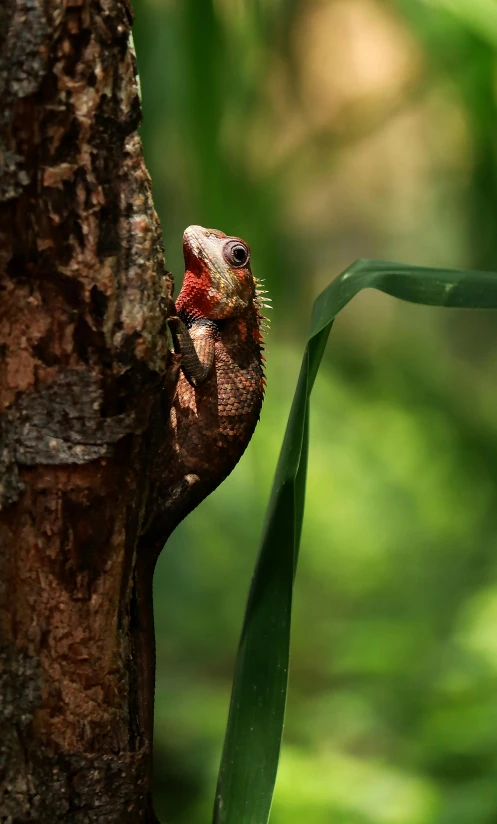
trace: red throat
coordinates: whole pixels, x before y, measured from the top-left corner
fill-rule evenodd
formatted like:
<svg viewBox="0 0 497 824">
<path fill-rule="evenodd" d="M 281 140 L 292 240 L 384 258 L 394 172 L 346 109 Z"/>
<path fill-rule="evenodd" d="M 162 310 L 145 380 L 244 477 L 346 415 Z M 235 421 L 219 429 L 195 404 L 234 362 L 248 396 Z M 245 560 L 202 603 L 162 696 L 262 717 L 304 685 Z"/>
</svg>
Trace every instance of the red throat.
<svg viewBox="0 0 497 824">
<path fill-rule="evenodd" d="M 192 320 L 201 317 L 210 317 L 216 302 L 212 295 L 212 285 L 210 276 L 207 268 L 202 267 L 198 272 L 194 272 L 188 268 L 185 272 L 182 288 L 176 301 L 176 305 L 177 311 L 183 313 Z"/>
</svg>

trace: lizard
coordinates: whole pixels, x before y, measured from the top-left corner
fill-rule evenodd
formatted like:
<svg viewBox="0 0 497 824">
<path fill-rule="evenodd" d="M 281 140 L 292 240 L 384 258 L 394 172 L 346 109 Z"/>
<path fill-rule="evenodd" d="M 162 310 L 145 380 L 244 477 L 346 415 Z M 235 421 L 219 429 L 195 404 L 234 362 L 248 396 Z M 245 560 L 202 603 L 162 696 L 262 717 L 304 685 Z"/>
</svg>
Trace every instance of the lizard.
<svg viewBox="0 0 497 824">
<path fill-rule="evenodd" d="M 155 675 L 155 653 L 153 647 L 152 577 L 157 558 L 168 537 L 180 522 L 229 475 L 243 454 L 251 438 L 260 415 L 265 389 L 264 354 L 265 308 L 269 308 L 269 300 L 260 280 L 252 275 L 249 246 L 244 240 L 193 224 L 185 230 L 183 238 L 185 273 L 182 287 L 167 320 L 179 369 L 176 387 L 166 425 L 168 430 L 165 447 L 152 456 L 149 472 L 149 496 L 155 516 L 145 526 L 138 545 L 136 586 L 138 627 L 140 639 L 138 646 L 140 693 L 146 698 L 142 710 L 142 725 L 151 746 L 153 730 L 153 699 Z"/>
<path fill-rule="evenodd" d="M 158 552 L 178 523 L 227 477 L 238 462 L 250 441 L 260 415 L 265 387 L 263 336 L 266 320 L 262 313 L 269 300 L 259 280 L 252 275 L 249 246 L 240 238 L 228 236 L 217 230 L 190 225 L 184 232 L 183 241 L 185 273 L 182 287 L 175 304 L 175 312 L 167 318 L 174 349 L 179 356 L 180 370 L 168 422 L 167 446 L 153 458 L 151 469 L 151 493 L 154 499 L 153 509 L 159 513 L 146 531 L 155 543 L 154 553 Z"/>
</svg>

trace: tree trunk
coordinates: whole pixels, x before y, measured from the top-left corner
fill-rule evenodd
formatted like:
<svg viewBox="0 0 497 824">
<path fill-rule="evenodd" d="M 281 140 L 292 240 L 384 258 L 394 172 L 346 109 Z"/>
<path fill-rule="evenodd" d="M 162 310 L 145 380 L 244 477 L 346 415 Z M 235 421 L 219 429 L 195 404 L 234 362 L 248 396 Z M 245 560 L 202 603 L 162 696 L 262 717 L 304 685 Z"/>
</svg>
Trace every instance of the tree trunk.
<svg viewBox="0 0 497 824">
<path fill-rule="evenodd" d="M 130 43 L 132 12 L 126 0 L 4 0 L 0 6 L 0 419 L 0 822 L 107 822 L 155 822 L 151 804 L 151 710 L 153 699 L 153 636 L 150 617 L 152 565 L 137 557 L 136 546 L 147 511 L 147 469 L 150 454 L 159 450 L 177 367 L 169 353 L 165 321 L 173 284 L 164 263 L 160 232 L 137 130 L 141 118 L 134 55 Z"/>
</svg>

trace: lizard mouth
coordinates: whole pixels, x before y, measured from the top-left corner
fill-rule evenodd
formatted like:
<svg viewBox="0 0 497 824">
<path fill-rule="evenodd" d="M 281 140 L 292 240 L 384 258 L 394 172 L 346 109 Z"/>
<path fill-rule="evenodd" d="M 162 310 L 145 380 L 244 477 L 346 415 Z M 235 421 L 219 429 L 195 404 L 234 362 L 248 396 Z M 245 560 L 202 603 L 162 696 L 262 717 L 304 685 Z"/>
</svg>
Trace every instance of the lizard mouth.
<svg viewBox="0 0 497 824">
<path fill-rule="evenodd" d="M 233 286 L 231 273 L 220 253 L 221 244 L 215 242 L 228 238 L 223 232 L 213 229 L 207 229 L 198 225 L 191 225 L 185 231 L 183 237 L 183 251 L 186 268 L 198 274 L 209 274 L 211 281 L 221 280 L 227 286 Z"/>
<path fill-rule="evenodd" d="M 183 250 L 185 265 L 186 268 L 190 270 L 195 270 L 195 266 L 203 257 L 200 244 L 200 240 L 202 229 L 200 226 L 189 226 L 185 231 L 183 237 Z"/>
</svg>

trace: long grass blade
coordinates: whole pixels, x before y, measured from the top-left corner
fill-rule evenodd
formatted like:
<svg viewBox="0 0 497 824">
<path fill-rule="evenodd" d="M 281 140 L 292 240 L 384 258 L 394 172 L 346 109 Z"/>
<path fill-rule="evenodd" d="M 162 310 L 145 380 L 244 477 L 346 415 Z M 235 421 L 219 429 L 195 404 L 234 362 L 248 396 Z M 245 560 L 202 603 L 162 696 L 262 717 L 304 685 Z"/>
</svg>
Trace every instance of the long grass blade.
<svg viewBox="0 0 497 824">
<path fill-rule="evenodd" d="M 310 330 L 274 481 L 259 556 L 250 591 L 236 663 L 228 723 L 220 769 L 214 809 L 214 824 L 268 824 L 282 739 L 288 675 L 293 583 L 296 570 L 304 510 L 310 396 L 334 319 L 358 292 L 366 288 L 375 288 L 401 300 L 434 306 L 479 309 L 497 309 L 497 273 L 426 268 L 369 260 L 359 260 L 346 270 L 323 291 L 314 304 Z"/>
</svg>

